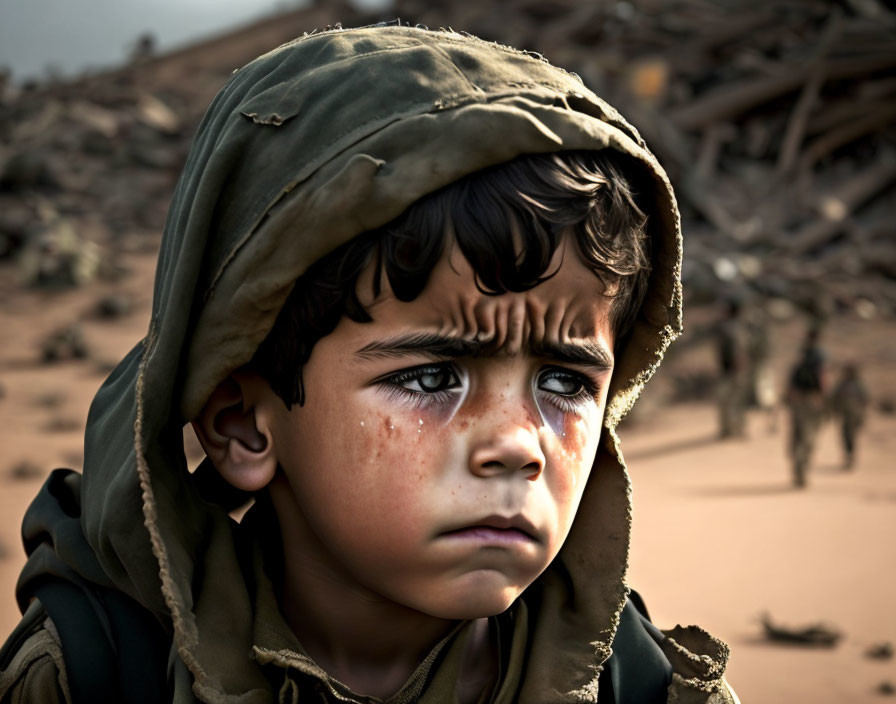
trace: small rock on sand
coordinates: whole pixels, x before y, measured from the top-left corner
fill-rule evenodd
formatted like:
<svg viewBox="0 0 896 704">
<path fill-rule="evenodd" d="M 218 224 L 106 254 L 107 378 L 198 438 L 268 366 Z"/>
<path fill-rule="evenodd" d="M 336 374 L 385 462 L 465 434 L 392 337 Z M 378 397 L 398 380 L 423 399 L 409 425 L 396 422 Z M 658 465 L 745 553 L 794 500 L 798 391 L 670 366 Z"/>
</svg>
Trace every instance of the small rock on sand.
<svg viewBox="0 0 896 704">
<path fill-rule="evenodd" d="M 15 481 L 22 481 L 40 478 L 44 473 L 42 469 L 36 464 L 28 460 L 23 460 L 12 466 L 8 471 L 8 477 Z"/>
<path fill-rule="evenodd" d="M 49 363 L 66 359 L 85 359 L 88 355 L 88 350 L 81 327 L 77 324 L 71 324 L 58 329 L 50 334 L 43 342 L 41 346 L 41 354 L 44 362 Z"/>
<path fill-rule="evenodd" d="M 870 646 L 865 652 L 865 654 L 868 658 L 880 660 L 888 660 L 893 658 L 893 645 L 889 642 L 881 642 Z"/>
</svg>

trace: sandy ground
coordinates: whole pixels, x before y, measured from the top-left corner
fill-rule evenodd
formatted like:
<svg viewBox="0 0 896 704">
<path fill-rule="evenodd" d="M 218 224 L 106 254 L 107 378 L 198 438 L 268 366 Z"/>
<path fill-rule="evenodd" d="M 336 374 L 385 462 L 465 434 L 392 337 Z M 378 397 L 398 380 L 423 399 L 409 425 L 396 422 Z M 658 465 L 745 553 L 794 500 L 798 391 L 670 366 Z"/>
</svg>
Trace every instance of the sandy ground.
<svg viewBox="0 0 896 704">
<path fill-rule="evenodd" d="M 785 417 L 774 431 L 767 417 L 751 416 L 749 441 L 715 442 L 715 413 L 710 403 L 667 406 L 657 401 L 663 386 L 657 386 L 637 421 L 623 431 L 624 446 L 634 477 L 636 507 L 630 581 L 646 599 L 654 621 L 663 626 L 698 623 L 733 646 L 729 677 L 744 702 L 825 704 L 881 701 L 875 690 L 882 681 L 896 682 L 896 661 L 869 660 L 863 653 L 871 644 L 896 640 L 896 610 L 893 603 L 896 563 L 892 541 L 896 531 L 896 416 L 872 413 L 856 471 L 843 473 L 834 426 L 824 428 L 809 488 L 800 492 L 791 489 L 785 454 Z M 150 305 L 154 256 L 134 252 L 120 258 L 128 273 L 119 283 L 98 283 L 67 293 L 24 291 L 15 284 L 13 268 L 0 268 L 0 502 L 0 634 L 8 633 L 18 620 L 12 589 L 24 559 L 18 535 L 23 512 L 48 471 L 57 466 L 81 467 L 83 426 L 89 402 L 111 365 L 144 334 Z M 893 394 L 893 322 L 836 321 L 830 337 L 839 360 L 863 352 L 876 396 Z M 758 617 L 764 610 L 783 623 L 797 626 L 823 620 L 842 630 L 845 637 L 835 649 L 823 650 L 776 646 L 763 641 Z M 41 364 L 40 343 L 54 328 L 80 319 L 91 355 L 85 360 Z M 99 297 L 112 291 L 129 295 L 135 304 L 133 312 L 114 321 L 99 321 L 91 313 Z M 798 325 L 782 329 L 776 367 L 783 369 L 792 357 Z M 707 349 L 695 347 L 673 362 L 678 366 L 707 364 Z M 31 466 L 17 477 L 13 469 Z"/>
<path fill-rule="evenodd" d="M 727 642 L 733 650 L 728 677 L 744 702 L 874 702 L 881 698 L 872 691 L 884 680 L 896 681 L 895 662 L 869 660 L 863 653 L 871 644 L 896 640 L 896 610 L 893 605 L 894 583 L 893 537 L 896 533 L 896 471 L 892 459 L 896 450 L 896 419 L 877 415 L 871 418 L 856 471 L 842 472 L 835 428 L 828 424 L 820 437 L 817 461 L 806 491 L 791 490 L 789 470 L 783 450 L 784 432 L 770 433 L 765 417 L 752 418 L 749 442 L 714 442 L 714 409 L 707 406 L 680 406 L 658 413 L 624 441 L 635 489 L 635 514 L 630 583 L 644 595 L 654 621 L 662 626 L 697 623 Z M 763 611 L 785 624 L 799 626 L 822 620 L 845 633 L 837 648 L 822 650 L 775 646 L 763 640 L 759 617 Z"/>
</svg>

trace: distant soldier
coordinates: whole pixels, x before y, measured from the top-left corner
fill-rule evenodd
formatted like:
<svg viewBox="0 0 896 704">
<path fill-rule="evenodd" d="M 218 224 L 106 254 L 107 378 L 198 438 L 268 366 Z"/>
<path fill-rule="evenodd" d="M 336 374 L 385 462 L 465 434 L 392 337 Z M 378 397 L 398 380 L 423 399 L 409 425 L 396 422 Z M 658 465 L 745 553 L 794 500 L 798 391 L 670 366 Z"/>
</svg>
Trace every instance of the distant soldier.
<svg viewBox="0 0 896 704">
<path fill-rule="evenodd" d="M 869 401 L 869 394 L 859 374 L 858 366 L 853 363 L 847 363 L 843 368 L 840 378 L 831 395 L 830 406 L 833 414 L 840 419 L 842 441 L 844 452 L 844 469 L 853 469 L 855 458 L 856 439 L 859 431 L 864 423 L 866 411 Z"/>
<path fill-rule="evenodd" d="M 725 303 L 721 319 L 716 330 L 716 344 L 720 375 L 718 388 L 719 438 L 740 437 L 745 436 L 745 416 L 749 390 L 748 336 L 741 314 L 741 302 L 735 298 L 730 298 Z"/>
<path fill-rule="evenodd" d="M 820 331 L 818 327 L 813 325 L 808 332 L 799 359 L 792 369 L 787 389 L 787 401 L 791 417 L 790 452 L 793 465 L 793 477 L 795 486 L 800 487 L 806 486 L 806 474 L 812 454 L 818 429 L 823 418 L 825 403 L 825 354 L 819 344 Z"/>
<path fill-rule="evenodd" d="M 749 308 L 744 317 L 747 342 L 747 405 L 763 410 L 768 419 L 770 430 L 775 430 L 777 425 L 778 388 L 771 362 L 771 339 L 769 321 L 765 310 L 761 305 Z"/>
</svg>

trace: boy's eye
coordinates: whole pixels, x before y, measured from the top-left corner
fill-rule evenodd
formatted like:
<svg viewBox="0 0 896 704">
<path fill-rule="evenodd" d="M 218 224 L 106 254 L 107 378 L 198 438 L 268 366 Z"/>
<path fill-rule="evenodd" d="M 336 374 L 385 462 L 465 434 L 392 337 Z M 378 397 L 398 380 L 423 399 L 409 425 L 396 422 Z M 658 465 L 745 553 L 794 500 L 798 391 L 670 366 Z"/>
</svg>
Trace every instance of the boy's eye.
<svg viewBox="0 0 896 704">
<path fill-rule="evenodd" d="M 456 373 L 450 366 L 427 366 L 401 372 L 388 378 L 388 382 L 412 392 L 430 394 L 457 388 L 461 385 Z"/>
<path fill-rule="evenodd" d="M 548 367 L 541 372 L 537 378 L 537 390 L 546 396 L 545 401 L 565 413 L 579 413 L 596 402 L 599 394 L 599 385 L 588 376 L 568 369 L 557 367 Z"/>
<path fill-rule="evenodd" d="M 417 378 L 410 380 L 419 386 L 419 390 L 426 392 L 432 392 L 449 389 L 459 384 L 454 373 L 449 369 L 440 369 L 436 370 L 422 370 Z"/>
<path fill-rule="evenodd" d="M 539 378 L 538 383 L 538 388 L 543 391 L 563 396 L 576 397 L 583 394 L 583 392 L 594 393 L 591 388 L 593 385 L 587 380 L 578 374 L 557 368 L 547 369 Z"/>
</svg>

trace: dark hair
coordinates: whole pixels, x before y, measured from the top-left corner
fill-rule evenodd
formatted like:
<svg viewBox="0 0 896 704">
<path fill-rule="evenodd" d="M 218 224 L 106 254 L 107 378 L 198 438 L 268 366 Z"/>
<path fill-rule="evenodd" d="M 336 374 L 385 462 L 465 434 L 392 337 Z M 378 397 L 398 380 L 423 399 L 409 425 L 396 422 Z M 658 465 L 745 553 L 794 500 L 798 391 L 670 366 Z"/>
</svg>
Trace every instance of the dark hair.
<svg viewBox="0 0 896 704">
<path fill-rule="evenodd" d="M 421 293 L 450 236 L 454 238 L 475 273 L 477 287 L 488 296 L 531 289 L 555 274 L 546 270 L 564 233 L 573 235 L 583 260 L 603 284 L 605 295 L 612 296 L 611 323 L 618 343 L 630 329 L 646 291 L 650 257 L 645 215 L 636 202 L 634 163 L 628 167 L 629 179 L 624 176 L 620 167 L 627 158 L 619 153 L 570 151 L 553 154 L 526 155 L 472 174 L 418 200 L 396 219 L 377 229 L 363 233 L 314 263 L 298 280 L 269 333 L 248 365 L 262 375 L 290 409 L 293 403 L 305 404 L 302 371 L 316 342 L 331 332 L 344 315 L 359 323 L 372 320 L 357 296 L 358 275 L 370 264 L 374 264 L 373 296 L 381 294 L 383 273 L 396 299 L 411 302 Z"/>
</svg>

